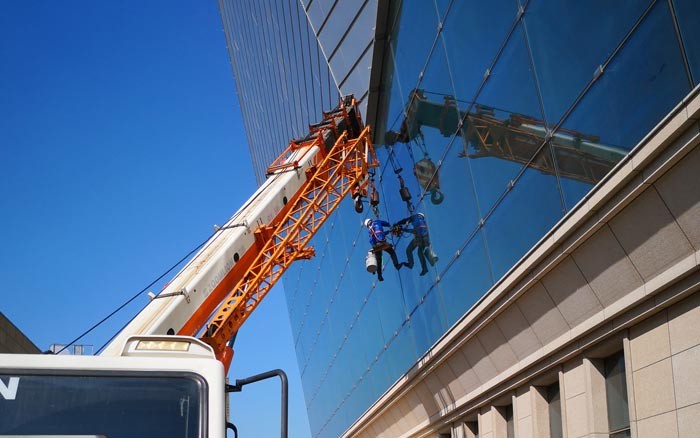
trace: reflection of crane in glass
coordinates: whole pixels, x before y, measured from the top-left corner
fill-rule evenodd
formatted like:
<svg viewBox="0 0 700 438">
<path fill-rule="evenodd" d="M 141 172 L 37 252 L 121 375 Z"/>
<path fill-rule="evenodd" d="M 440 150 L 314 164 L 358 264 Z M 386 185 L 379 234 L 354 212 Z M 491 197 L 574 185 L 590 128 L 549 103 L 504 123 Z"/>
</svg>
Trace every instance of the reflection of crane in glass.
<svg viewBox="0 0 700 438">
<path fill-rule="evenodd" d="M 408 143 L 421 135 L 421 127 L 427 126 L 439 129 L 442 135 L 448 137 L 460 130 L 464 140 L 464 149 L 458 156 L 472 158 L 495 157 L 528 165 L 547 174 L 555 174 L 557 168 L 560 176 L 590 184 L 594 184 L 601 180 L 628 151 L 618 147 L 600 144 L 599 137 L 561 128 L 555 134 L 550 134 L 543 121 L 524 115 L 512 113 L 506 118 L 497 118 L 495 108 L 475 104 L 468 114 L 458 109 L 456 101 L 453 96 L 444 96 L 444 102 L 435 102 L 427 99 L 423 90 L 415 89 L 409 96 L 409 104 L 399 132 L 390 131 L 386 133 L 385 142 L 388 146 L 398 142 Z M 550 154 L 541 154 L 531 159 L 546 140 L 552 143 L 556 164 Z"/>
</svg>

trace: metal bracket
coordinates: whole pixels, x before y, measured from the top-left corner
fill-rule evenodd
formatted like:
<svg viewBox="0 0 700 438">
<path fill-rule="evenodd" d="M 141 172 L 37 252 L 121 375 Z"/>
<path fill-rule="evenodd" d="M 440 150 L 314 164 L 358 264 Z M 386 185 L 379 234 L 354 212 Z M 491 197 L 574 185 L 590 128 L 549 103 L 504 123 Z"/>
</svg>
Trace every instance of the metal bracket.
<svg viewBox="0 0 700 438">
<path fill-rule="evenodd" d="M 165 298 L 175 296 L 183 295 L 188 303 L 190 303 L 191 302 L 190 295 L 186 288 L 181 289 L 181 290 L 174 292 L 156 295 L 151 292 L 148 293 L 149 299 L 152 301 L 156 299 Z"/>
</svg>

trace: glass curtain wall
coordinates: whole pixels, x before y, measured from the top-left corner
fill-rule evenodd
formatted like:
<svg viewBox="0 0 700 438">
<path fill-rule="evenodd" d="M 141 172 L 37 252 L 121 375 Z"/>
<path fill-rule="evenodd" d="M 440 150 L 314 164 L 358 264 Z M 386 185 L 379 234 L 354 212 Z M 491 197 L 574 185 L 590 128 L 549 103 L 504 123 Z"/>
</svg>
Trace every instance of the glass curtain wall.
<svg viewBox="0 0 700 438">
<path fill-rule="evenodd" d="M 308 134 L 308 125 L 319 121 L 322 111 L 335 107 L 339 100 L 340 94 L 331 74 L 329 66 L 308 19 L 303 5 L 297 0 L 272 1 L 242 0 L 218 0 L 237 90 L 255 173 L 258 184 L 264 182 L 266 169 L 288 145 L 290 140 Z"/>
<path fill-rule="evenodd" d="M 391 2 L 388 35 L 391 68 L 385 69 L 381 120 L 375 133 L 382 167 L 373 175 L 381 196 L 378 216 L 392 224 L 423 212 L 430 238 L 415 239 L 410 223 L 390 238 L 401 263 L 413 259 L 412 269 L 403 264 L 398 271 L 385 259 L 383 283 L 364 269 L 369 236 L 361 221 L 374 215 L 368 207 L 358 216 L 349 201 L 342 204 L 315 238 L 316 259 L 292 267 L 284 282 L 312 431 L 316 437 L 339 436 L 500 279 L 546 232 L 581 200 L 698 82 L 700 51 L 694 17 L 700 14 L 698 2 L 675 0 L 586 1 L 504 0 L 482 1 L 406 0 Z"/>
</svg>

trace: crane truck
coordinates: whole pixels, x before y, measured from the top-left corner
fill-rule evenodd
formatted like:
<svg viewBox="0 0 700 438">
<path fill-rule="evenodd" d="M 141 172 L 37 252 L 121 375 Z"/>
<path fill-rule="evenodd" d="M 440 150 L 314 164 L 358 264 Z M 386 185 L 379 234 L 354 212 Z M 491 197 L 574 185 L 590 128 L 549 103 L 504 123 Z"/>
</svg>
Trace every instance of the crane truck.
<svg viewBox="0 0 700 438">
<path fill-rule="evenodd" d="M 347 194 L 352 192 L 355 200 L 367 193 L 369 169 L 378 166 L 368 128 L 363 126 L 356 100 L 351 96 L 342 98 L 337 108 L 324 114 L 321 122 L 311 126 L 306 137 L 290 141 L 288 148 L 268 167 L 268 178 L 249 199 L 209 240 L 158 295 L 151 295 L 151 300 L 98 356 L 2 354 L 0 358 L 0 437 L 50 437 L 165 438 L 224 437 L 226 432 L 226 376 L 233 354 L 231 343 L 239 329 L 292 262 L 312 258 L 314 251 L 309 241 Z"/>
</svg>

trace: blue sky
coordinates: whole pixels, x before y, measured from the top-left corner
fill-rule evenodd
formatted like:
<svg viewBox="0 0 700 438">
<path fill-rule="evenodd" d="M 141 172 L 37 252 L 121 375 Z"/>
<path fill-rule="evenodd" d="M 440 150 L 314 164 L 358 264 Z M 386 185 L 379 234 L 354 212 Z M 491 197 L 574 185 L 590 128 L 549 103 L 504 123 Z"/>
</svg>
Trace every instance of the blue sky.
<svg viewBox="0 0 700 438">
<path fill-rule="evenodd" d="M 149 283 L 209 235 L 213 224 L 224 222 L 256 188 L 219 14 L 215 0 L 139 1 L 103 2 L 70 0 L 62 2 L 8 1 L 0 18 L 0 232 L 1 310 L 43 350 L 53 343 L 67 343 Z M 231 376 L 234 380 L 274 368 L 284 368 L 290 376 L 290 437 L 310 435 L 282 290 L 278 287 L 251 317 L 238 336 Z M 242 436 L 276 436 L 279 432 L 279 384 L 275 381 L 246 387 L 242 393 L 233 395 L 231 412 Z M 127 320 L 146 303 L 145 295 L 108 323 L 79 342 L 98 348 Z"/>
</svg>

